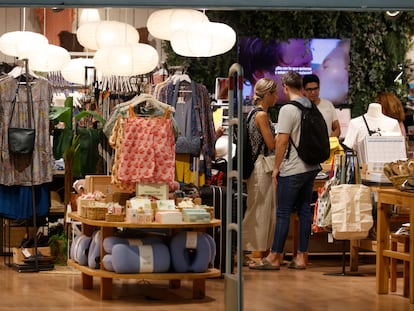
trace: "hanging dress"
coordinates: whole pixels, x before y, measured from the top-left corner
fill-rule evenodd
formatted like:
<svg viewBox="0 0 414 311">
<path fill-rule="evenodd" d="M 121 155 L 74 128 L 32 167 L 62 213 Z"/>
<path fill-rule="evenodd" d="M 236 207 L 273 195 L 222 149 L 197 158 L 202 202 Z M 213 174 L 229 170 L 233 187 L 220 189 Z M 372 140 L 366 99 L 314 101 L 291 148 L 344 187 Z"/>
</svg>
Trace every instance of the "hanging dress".
<svg viewBox="0 0 414 311">
<path fill-rule="evenodd" d="M 19 85 L 19 81 L 11 77 L 7 77 L 0 81 L 0 152 L 0 196 L 0 217 L 14 219 L 24 219 L 33 217 L 32 198 L 32 184 L 35 190 L 36 215 L 41 216 L 47 215 L 50 207 L 50 199 L 49 184 L 52 180 L 53 176 L 52 166 L 53 160 L 49 131 L 49 108 L 51 101 L 51 94 L 48 81 L 41 78 L 35 80 L 31 86 L 33 103 L 33 114 L 36 133 L 34 150 L 32 155 L 13 155 L 9 154 L 7 135 L 11 115 L 12 101 L 16 98 L 15 116 L 11 125 L 15 127 L 27 125 L 28 117 L 26 85 Z"/>
</svg>

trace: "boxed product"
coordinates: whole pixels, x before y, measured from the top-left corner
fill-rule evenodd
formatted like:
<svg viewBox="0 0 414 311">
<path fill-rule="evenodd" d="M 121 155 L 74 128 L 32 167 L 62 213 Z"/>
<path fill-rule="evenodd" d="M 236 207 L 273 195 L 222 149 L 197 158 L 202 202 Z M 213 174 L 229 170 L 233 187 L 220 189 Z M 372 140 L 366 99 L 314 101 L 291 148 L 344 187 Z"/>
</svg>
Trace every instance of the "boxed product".
<svg viewBox="0 0 414 311">
<path fill-rule="evenodd" d="M 114 193 L 118 192 L 125 193 L 129 193 L 128 191 L 121 189 L 117 184 L 111 184 L 111 176 L 103 175 L 86 175 L 85 178 L 85 193 L 92 193 L 96 191 L 102 192 L 105 196 L 105 202 L 112 202 Z"/>
<path fill-rule="evenodd" d="M 137 183 L 136 188 L 136 196 L 148 196 L 153 197 L 158 200 L 164 200 L 168 199 L 169 191 L 169 187 L 167 183 L 153 184 L 149 184 Z"/>
<path fill-rule="evenodd" d="M 209 223 L 211 220 L 211 214 L 208 212 L 203 208 L 195 208 L 191 209 L 183 209 L 182 211 L 183 217 L 183 221 L 186 222 L 202 222 Z"/>
<path fill-rule="evenodd" d="M 147 224 L 152 222 L 153 220 L 153 214 L 152 210 L 147 210 L 140 208 L 141 209 L 133 208 L 127 208 L 126 211 L 126 222 L 136 224 Z"/>
<path fill-rule="evenodd" d="M 135 209 L 139 209 L 152 210 L 151 200 L 150 199 L 140 198 L 135 198 L 137 197 L 130 199 L 127 204 L 127 208 L 128 207 Z"/>
<path fill-rule="evenodd" d="M 163 224 L 178 224 L 182 223 L 182 217 L 183 217 L 181 212 L 177 210 L 174 211 L 172 210 L 168 211 L 157 211 L 155 215 L 155 222 Z"/>
<path fill-rule="evenodd" d="M 173 200 L 158 200 L 156 201 L 157 207 L 157 211 L 175 210 L 175 201 Z"/>
<path fill-rule="evenodd" d="M 13 250 L 13 263 L 16 264 L 20 264 L 18 265 L 24 264 L 24 260 L 31 256 L 35 254 L 35 249 L 33 248 L 19 248 L 15 247 L 11 250 Z M 44 256 L 51 256 L 51 250 L 49 246 L 45 247 L 37 247 L 37 252 Z"/>
</svg>

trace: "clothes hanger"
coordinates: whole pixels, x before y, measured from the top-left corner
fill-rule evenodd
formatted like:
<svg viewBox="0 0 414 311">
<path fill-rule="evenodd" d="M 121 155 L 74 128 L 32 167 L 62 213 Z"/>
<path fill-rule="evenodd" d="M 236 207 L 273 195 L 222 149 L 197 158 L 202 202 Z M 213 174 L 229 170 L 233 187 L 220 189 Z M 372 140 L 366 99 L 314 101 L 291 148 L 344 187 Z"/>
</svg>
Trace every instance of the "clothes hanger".
<svg viewBox="0 0 414 311">
<path fill-rule="evenodd" d="M 171 68 L 171 69 L 175 69 L 175 71 L 173 75 L 171 77 L 173 84 L 176 84 L 178 82 L 186 82 L 191 83 L 192 81 L 188 74 L 186 74 L 183 66 L 176 66 L 172 67 Z"/>
<path fill-rule="evenodd" d="M 141 94 L 134 97 L 134 98 L 127 102 L 120 104 L 119 105 L 119 109 L 122 113 L 123 112 L 138 105 L 142 103 L 146 103 L 146 107 L 148 108 L 153 107 L 158 108 L 162 110 L 169 109 L 169 111 L 174 112 L 175 112 L 175 108 L 171 106 L 160 101 L 159 101 L 153 97 L 153 95 L 145 93 L 141 93 Z"/>
<path fill-rule="evenodd" d="M 26 75 L 26 67 L 29 67 L 22 64 L 17 63 L 17 66 L 12 69 L 8 74 L 10 76 L 16 79 L 17 78 L 23 75 Z M 27 72 L 31 77 L 36 79 L 40 78 L 40 76 L 36 75 L 32 70 L 28 69 L 28 72 Z M 27 62 L 28 62 L 27 58 L 22 61 Z"/>
<path fill-rule="evenodd" d="M 193 82 L 192 81 L 188 74 L 184 74 L 182 73 L 180 74 L 175 74 L 171 77 L 174 84 L 176 84 L 178 82 L 184 82 L 184 81 L 189 83 Z"/>
</svg>

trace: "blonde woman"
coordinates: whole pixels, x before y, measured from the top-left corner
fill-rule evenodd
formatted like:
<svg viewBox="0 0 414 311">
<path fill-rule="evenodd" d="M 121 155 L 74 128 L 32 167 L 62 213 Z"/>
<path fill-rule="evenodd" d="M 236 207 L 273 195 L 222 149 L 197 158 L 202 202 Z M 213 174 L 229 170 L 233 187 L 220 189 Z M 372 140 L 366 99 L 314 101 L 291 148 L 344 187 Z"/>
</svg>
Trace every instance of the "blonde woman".
<svg viewBox="0 0 414 311">
<path fill-rule="evenodd" d="M 277 96 L 277 85 L 274 80 L 267 78 L 262 78 L 256 82 L 254 89 L 253 102 L 256 107 L 251 111 L 252 115 L 249 124 L 247 124 L 249 131 L 249 137 L 252 147 L 252 158 L 256 159 L 253 172 L 247 180 L 247 208 L 243 219 L 242 242 L 244 251 L 253 252 L 253 251 L 266 253 L 271 245 L 273 237 L 275 225 L 276 206 L 275 197 L 276 196 L 271 176 L 273 167 L 269 169 L 265 156 L 269 156 L 274 155 L 275 143 L 274 137 L 275 132 L 268 114 L 268 109 L 276 104 Z M 249 264 L 249 258 L 245 256 L 243 262 L 244 266 Z M 272 166 L 274 161 L 269 159 Z"/>
</svg>

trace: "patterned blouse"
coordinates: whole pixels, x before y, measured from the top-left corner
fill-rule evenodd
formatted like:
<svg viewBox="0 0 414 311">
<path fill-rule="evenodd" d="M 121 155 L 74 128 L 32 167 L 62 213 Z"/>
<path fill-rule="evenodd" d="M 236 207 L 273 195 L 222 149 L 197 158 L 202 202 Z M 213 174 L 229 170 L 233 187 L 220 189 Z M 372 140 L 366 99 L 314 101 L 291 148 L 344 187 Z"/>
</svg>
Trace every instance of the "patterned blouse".
<svg viewBox="0 0 414 311">
<path fill-rule="evenodd" d="M 264 141 L 264 139 L 260 131 L 257 127 L 254 121 L 257 113 L 263 110 L 260 110 L 253 112 L 254 114 L 251 118 L 249 124 L 248 123 L 249 133 L 249 138 L 251 142 L 252 148 L 252 153 L 253 159 L 257 159 L 258 155 L 262 154 L 266 156 L 271 154 L 274 152 L 272 151 L 269 152 L 266 145 Z M 270 119 L 269 120 L 269 125 L 273 135 L 275 135 L 274 127 L 272 125 Z"/>
<path fill-rule="evenodd" d="M 8 131 L 10 119 L 13 118 L 10 126 L 17 127 L 27 127 L 28 123 L 28 106 L 26 84 L 20 84 L 17 79 L 11 77 L 7 77 L 0 81 L 0 128 L 1 132 L 0 139 L 0 171 L 3 172 L 0 176 L 0 184 L 8 186 L 15 185 L 27 186 L 44 184 L 52 181 L 53 175 L 52 168 L 53 156 L 49 130 L 49 110 L 52 94 L 49 87 L 49 82 L 45 79 L 40 78 L 35 80 L 31 85 L 31 93 L 33 101 L 33 112 L 35 133 L 35 143 L 33 155 L 13 155 L 9 153 L 8 146 Z M 12 109 L 12 105 L 14 98 L 16 102 L 13 116 L 11 116 Z"/>
</svg>

